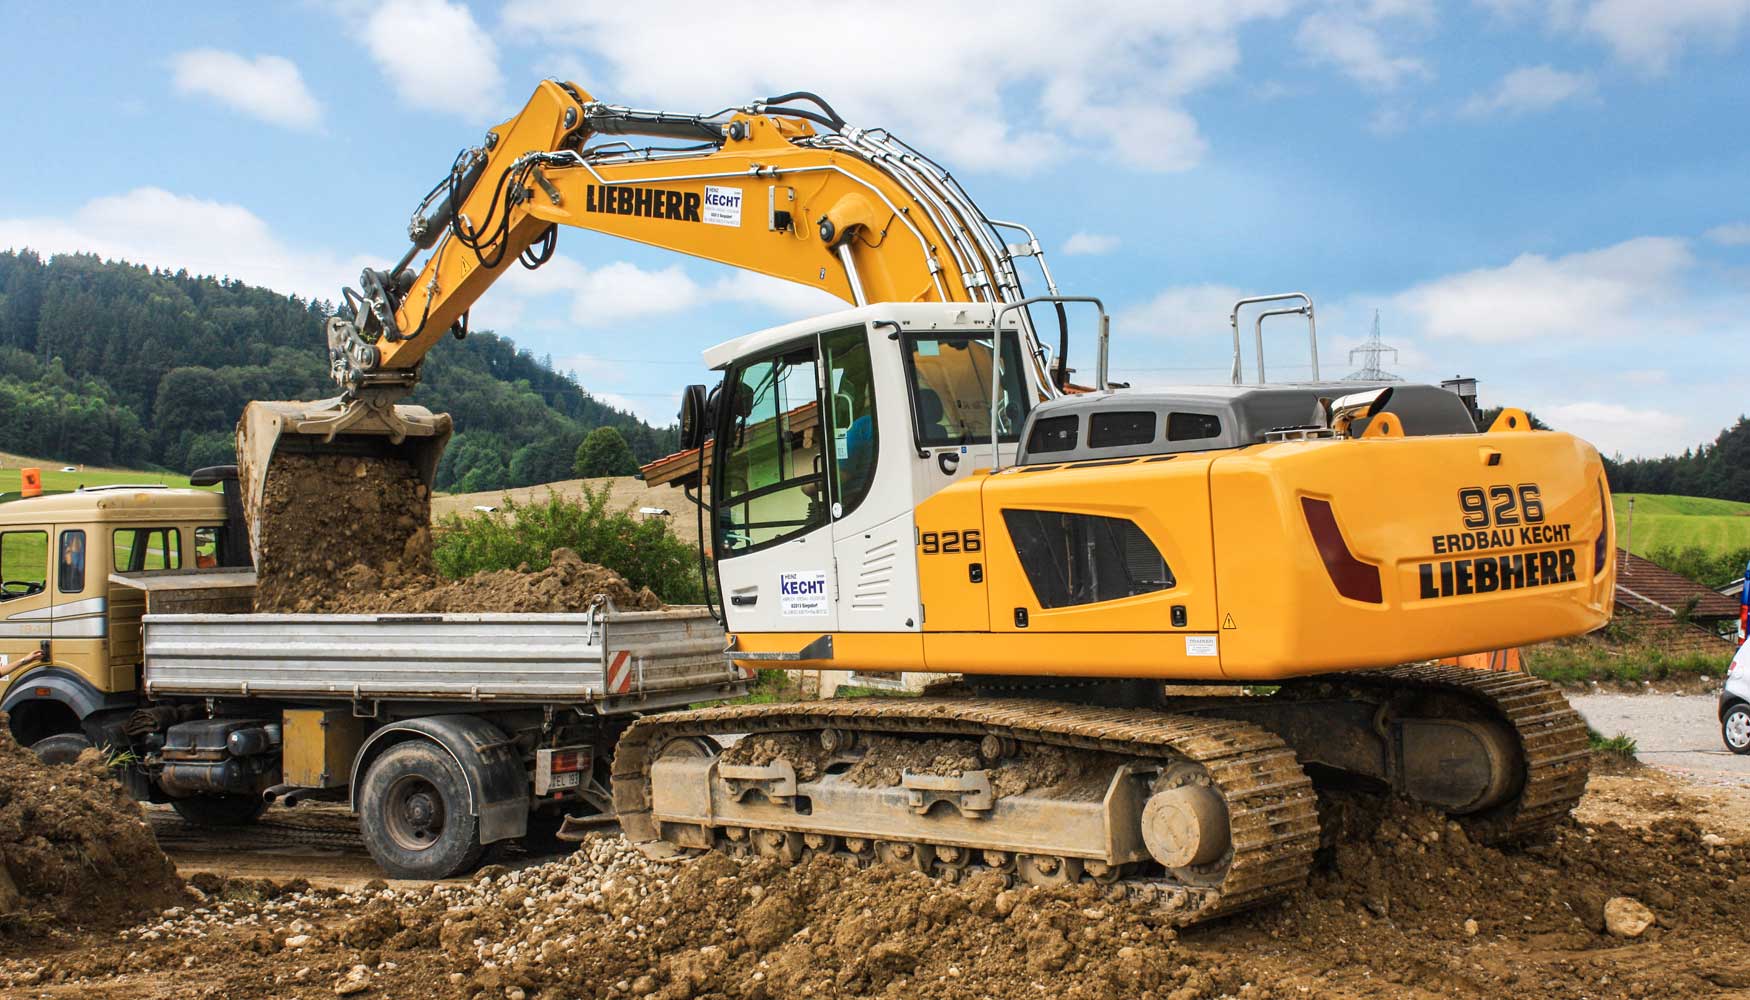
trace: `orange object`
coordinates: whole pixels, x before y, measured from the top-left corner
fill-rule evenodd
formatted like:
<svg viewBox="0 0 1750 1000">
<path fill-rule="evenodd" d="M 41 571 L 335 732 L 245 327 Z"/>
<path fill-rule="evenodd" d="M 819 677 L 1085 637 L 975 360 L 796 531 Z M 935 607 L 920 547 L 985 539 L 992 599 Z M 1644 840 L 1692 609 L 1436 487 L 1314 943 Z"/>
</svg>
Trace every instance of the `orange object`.
<svg viewBox="0 0 1750 1000">
<path fill-rule="evenodd" d="M 34 497 L 42 495 L 41 469 L 32 467 L 20 469 L 22 478 L 21 497 Z"/>
<path fill-rule="evenodd" d="M 1444 658 L 1438 661 L 1442 664 L 1483 670 L 1521 672 L 1522 668 L 1520 650 L 1517 646 L 1508 648 Z"/>
</svg>

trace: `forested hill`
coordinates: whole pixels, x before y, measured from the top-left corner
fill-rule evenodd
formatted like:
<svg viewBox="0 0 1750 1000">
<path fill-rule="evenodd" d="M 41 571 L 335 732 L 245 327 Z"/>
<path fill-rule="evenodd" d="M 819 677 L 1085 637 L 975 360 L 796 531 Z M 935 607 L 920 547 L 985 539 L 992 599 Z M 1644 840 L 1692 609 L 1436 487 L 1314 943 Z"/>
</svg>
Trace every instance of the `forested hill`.
<svg viewBox="0 0 1750 1000">
<path fill-rule="evenodd" d="M 327 375 L 323 325 L 331 306 L 236 282 L 105 261 L 89 255 L 61 255 L 46 261 L 27 251 L 0 253 L 0 450 L 75 463 L 182 470 L 232 461 L 232 430 L 245 402 L 252 399 L 317 399 L 336 392 Z M 460 343 L 450 339 L 426 356 L 422 383 L 411 400 L 454 415 L 458 432 L 439 472 L 439 489 L 485 490 L 571 478 L 574 453 L 588 431 L 601 425 L 617 428 L 641 463 L 676 449 L 674 429 L 656 429 L 591 397 L 568 376 L 491 332 L 476 332 Z"/>
<path fill-rule="evenodd" d="M 1620 492 L 1667 494 L 1750 502 L 1750 419 L 1741 417 L 1734 425 L 1722 431 L 1714 443 L 1674 456 L 1606 462 L 1612 491 Z"/>
</svg>

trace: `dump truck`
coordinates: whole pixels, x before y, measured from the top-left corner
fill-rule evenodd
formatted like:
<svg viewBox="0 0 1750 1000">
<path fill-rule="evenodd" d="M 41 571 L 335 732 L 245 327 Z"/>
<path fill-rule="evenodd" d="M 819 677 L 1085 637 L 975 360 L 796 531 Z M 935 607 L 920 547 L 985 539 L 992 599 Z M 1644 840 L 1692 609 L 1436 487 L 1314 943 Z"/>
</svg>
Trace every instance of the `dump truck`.
<svg viewBox="0 0 1750 1000">
<path fill-rule="evenodd" d="M 606 598 L 579 612 L 546 614 L 253 614 L 255 576 L 234 467 L 196 472 L 195 481 L 221 490 L 143 485 L 93 487 L 0 504 L 0 703 L 15 739 L 52 761 L 70 760 L 92 747 L 108 756 L 136 799 L 169 805 L 191 824 L 221 827 L 251 823 L 274 801 L 339 800 L 358 814 L 364 842 L 385 872 L 396 877 L 437 878 L 468 870 L 489 845 L 554 832 L 563 818 L 610 814 L 610 750 L 629 724 L 648 713 L 741 694 L 751 674 L 723 658 L 723 628 L 703 607 L 621 612 Z"/>
</svg>

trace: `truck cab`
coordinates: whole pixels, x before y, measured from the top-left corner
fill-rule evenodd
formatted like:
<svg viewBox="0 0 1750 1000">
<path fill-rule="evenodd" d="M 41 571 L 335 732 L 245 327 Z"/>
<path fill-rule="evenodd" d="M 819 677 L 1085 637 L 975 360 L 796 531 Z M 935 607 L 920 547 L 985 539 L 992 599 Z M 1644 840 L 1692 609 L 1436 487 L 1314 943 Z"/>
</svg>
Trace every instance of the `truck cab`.
<svg viewBox="0 0 1750 1000">
<path fill-rule="evenodd" d="M 18 742 L 57 760 L 74 757 L 86 746 L 103 744 L 106 715 L 118 719 L 136 706 L 141 682 L 143 593 L 112 581 L 112 574 L 215 567 L 228 562 L 225 500 L 218 492 L 158 485 L 95 486 L 0 504 L 0 705 Z"/>
</svg>

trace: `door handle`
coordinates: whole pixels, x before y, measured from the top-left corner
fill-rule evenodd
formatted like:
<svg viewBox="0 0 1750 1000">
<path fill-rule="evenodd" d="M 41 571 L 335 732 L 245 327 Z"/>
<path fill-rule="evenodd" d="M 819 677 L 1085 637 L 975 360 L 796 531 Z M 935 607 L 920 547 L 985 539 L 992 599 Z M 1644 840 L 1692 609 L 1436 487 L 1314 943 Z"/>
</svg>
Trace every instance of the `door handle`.
<svg viewBox="0 0 1750 1000">
<path fill-rule="evenodd" d="M 731 594 L 730 601 L 733 606 L 741 607 L 752 606 L 757 605 L 757 594 Z"/>
</svg>

